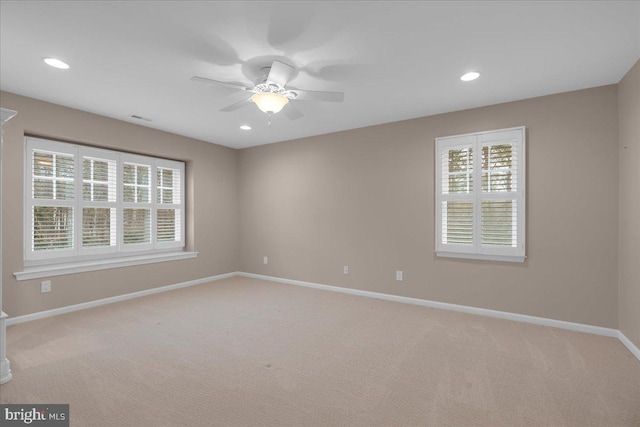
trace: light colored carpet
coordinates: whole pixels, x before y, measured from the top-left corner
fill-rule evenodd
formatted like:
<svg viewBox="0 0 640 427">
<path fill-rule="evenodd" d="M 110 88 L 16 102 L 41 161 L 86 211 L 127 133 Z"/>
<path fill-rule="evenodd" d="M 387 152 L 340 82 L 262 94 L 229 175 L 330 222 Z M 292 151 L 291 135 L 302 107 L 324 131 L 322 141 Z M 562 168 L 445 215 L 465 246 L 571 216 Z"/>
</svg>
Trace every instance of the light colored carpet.
<svg viewBox="0 0 640 427">
<path fill-rule="evenodd" d="M 71 403 L 71 426 L 463 426 L 640 426 L 640 364 L 617 339 L 286 285 L 238 277 L 9 327 L 8 350 L 15 379 L 0 388 L 2 403 Z"/>
</svg>

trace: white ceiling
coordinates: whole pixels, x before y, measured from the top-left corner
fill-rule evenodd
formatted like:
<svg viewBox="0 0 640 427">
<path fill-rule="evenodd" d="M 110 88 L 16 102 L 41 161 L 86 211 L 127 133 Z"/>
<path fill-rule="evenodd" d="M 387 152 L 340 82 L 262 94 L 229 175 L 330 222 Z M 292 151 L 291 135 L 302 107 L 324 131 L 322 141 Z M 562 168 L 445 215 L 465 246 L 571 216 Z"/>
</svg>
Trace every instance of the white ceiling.
<svg viewBox="0 0 640 427">
<path fill-rule="evenodd" d="M 240 148 L 584 88 L 617 83 L 640 56 L 640 1 L 496 2 L 220 2 L 159 1 L 120 2 L 1 1 L 0 89 L 223 145 Z M 273 116 L 271 128 L 267 126 L 267 116 L 252 105 L 228 114 L 217 110 L 241 99 L 246 93 L 190 81 L 192 75 L 247 84 L 257 78 L 257 70 L 276 59 L 294 65 L 299 70 L 288 86 L 301 89 L 345 92 L 344 104 L 295 101 L 306 117 L 292 122 L 281 114 Z M 67 71 L 50 68 L 41 61 L 43 57 L 57 57 L 72 65 Z M 480 80 L 463 83 L 458 77 L 470 69 L 482 72 Z M 133 114 L 153 119 L 149 124 L 129 118 Z M 240 124 L 251 124 L 253 131 L 240 131 Z"/>
</svg>

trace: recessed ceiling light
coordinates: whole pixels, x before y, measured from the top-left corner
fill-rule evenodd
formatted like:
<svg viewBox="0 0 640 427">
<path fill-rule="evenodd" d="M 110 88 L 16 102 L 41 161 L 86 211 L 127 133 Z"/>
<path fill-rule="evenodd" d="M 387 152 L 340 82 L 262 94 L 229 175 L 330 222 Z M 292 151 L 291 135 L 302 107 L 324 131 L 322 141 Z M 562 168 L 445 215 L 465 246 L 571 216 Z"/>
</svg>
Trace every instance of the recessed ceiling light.
<svg viewBox="0 0 640 427">
<path fill-rule="evenodd" d="M 241 124 L 240 129 L 247 131 L 252 129 L 252 127 L 248 125 L 242 125 Z"/>
<path fill-rule="evenodd" d="M 66 63 L 58 59 L 54 58 L 43 58 L 44 62 L 50 66 L 60 69 L 68 69 L 69 65 Z"/>
<path fill-rule="evenodd" d="M 471 81 L 477 79 L 480 75 L 480 73 L 472 71 L 473 72 L 469 72 L 461 76 L 460 79 L 463 81 Z"/>
</svg>

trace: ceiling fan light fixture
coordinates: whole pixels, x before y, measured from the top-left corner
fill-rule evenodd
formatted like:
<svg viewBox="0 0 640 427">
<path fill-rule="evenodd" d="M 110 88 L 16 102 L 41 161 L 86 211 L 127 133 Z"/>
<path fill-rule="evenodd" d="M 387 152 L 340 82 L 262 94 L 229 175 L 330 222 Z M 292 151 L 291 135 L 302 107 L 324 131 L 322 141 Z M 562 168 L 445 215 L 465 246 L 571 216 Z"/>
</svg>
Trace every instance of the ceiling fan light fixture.
<svg viewBox="0 0 640 427">
<path fill-rule="evenodd" d="M 280 112 L 289 101 L 289 99 L 285 96 L 277 93 L 267 92 L 257 93 L 252 96 L 251 99 L 258 107 L 262 111 L 269 114 L 274 114 Z"/>
</svg>

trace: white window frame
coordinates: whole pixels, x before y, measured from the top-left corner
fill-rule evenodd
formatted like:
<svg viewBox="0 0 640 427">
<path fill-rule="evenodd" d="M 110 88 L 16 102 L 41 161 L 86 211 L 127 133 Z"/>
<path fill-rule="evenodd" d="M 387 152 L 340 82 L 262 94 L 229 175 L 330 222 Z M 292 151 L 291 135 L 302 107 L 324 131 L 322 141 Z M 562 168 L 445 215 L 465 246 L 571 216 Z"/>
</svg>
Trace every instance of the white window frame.
<svg viewBox="0 0 640 427">
<path fill-rule="evenodd" d="M 166 261 L 171 253 L 180 252 L 176 259 L 195 257 L 198 253 L 185 253 L 185 191 L 186 183 L 184 162 L 131 154 L 118 151 L 95 148 L 71 143 L 54 141 L 26 136 L 25 141 L 24 214 L 24 259 L 25 271 L 16 273 L 16 277 L 30 278 L 45 276 L 46 270 L 39 276 L 34 276 L 28 271 L 29 267 L 48 266 L 64 267 L 67 272 L 74 264 L 82 265 L 82 271 L 107 268 L 110 260 L 114 260 L 114 266 L 131 265 L 130 261 L 134 255 L 141 265 L 155 259 Z M 143 205 L 151 210 L 151 234 L 149 243 L 124 245 L 123 240 L 123 215 L 125 206 L 144 207 L 137 203 L 124 203 L 123 198 L 123 166 L 125 162 L 150 165 L 150 202 Z M 75 185 L 74 200 L 43 200 L 41 203 L 32 199 L 33 162 L 31 153 L 35 150 L 74 155 L 74 181 Z M 32 212 L 34 205 L 69 206 L 73 208 L 73 247 L 69 249 L 58 249 L 43 251 L 33 251 Z M 83 201 L 83 184 L 82 161 L 83 157 L 92 157 L 116 161 L 116 203 Z M 103 207 L 115 207 L 117 219 L 116 246 L 106 248 L 82 247 L 82 207 Z M 156 167 L 164 167 L 178 170 L 180 175 L 180 204 L 159 204 L 157 200 L 156 181 Z M 156 229 L 156 212 L 158 207 L 176 208 L 180 209 L 180 234 L 178 240 L 171 242 L 157 242 Z M 87 268 L 94 261 L 98 268 Z"/>
<path fill-rule="evenodd" d="M 436 138 L 435 143 L 436 194 L 435 201 L 436 234 L 435 251 L 437 256 L 459 258 L 514 262 L 523 262 L 526 258 L 526 127 L 518 127 Z M 517 191 L 507 193 L 482 193 L 482 146 L 488 144 L 495 145 L 507 142 L 515 144 L 517 153 Z M 481 210 L 482 200 L 493 200 L 500 199 L 515 200 L 517 208 L 517 241 L 515 247 L 503 247 L 482 245 L 482 215 Z M 468 193 L 458 194 L 442 194 L 442 170 L 441 157 L 443 151 L 455 147 L 473 147 L 474 152 L 473 161 L 473 190 Z M 449 200 L 457 200 L 473 202 L 473 237 L 471 245 L 443 243 L 442 208 L 442 203 Z"/>
</svg>

